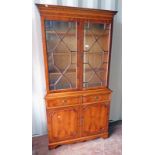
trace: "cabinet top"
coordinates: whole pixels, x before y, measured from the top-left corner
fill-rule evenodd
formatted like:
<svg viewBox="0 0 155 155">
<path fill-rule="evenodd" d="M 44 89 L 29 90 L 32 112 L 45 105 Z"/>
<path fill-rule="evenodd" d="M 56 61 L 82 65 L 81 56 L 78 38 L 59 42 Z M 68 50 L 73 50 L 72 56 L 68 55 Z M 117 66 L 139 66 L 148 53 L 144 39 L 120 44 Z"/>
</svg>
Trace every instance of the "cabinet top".
<svg viewBox="0 0 155 155">
<path fill-rule="evenodd" d="M 111 91 L 110 89 L 105 87 L 106 88 L 94 89 L 87 90 L 75 91 L 66 92 L 56 93 L 47 93 L 45 97 L 45 99 L 49 99 L 59 97 L 66 97 L 71 96 L 69 97 L 74 96 L 85 96 L 90 95 L 94 94 L 92 95 L 99 94 L 108 94 L 112 93 L 112 89 Z"/>
<path fill-rule="evenodd" d="M 106 18 L 108 20 L 113 18 L 113 16 L 118 12 L 116 11 L 107 10 L 95 9 L 88 8 L 72 7 L 66 6 L 54 5 L 38 4 L 36 4 L 38 8 L 41 15 L 42 16 L 46 17 L 51 16 L 65 16 L 69 18 L 70 16 L 70 18 L 87 19 L 101 19 Z"/>
</svg>

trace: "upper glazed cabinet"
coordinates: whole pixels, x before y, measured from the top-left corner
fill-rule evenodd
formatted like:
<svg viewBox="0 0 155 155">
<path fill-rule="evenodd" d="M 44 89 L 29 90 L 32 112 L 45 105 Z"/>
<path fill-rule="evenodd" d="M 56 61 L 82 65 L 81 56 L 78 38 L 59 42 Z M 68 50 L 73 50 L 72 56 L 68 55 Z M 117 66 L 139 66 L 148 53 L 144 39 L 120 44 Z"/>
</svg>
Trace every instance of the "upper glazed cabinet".
<svg viewBox="0 0 155 155">
<path fill-rule="evenodd" d="M 48 72 L 47 79 L 48 83 L 48 87 L 50 91 L 71 90 L 73 89 L 78 90 L 85 88 L 107 87 L 108 71 L 109 57 L 111 28 L 111 24 L 104 22 L 75 21 L 67 20 L 69 21 L 57 20 L 45 20 L 44 25 L 46 41 L 47 63 Z"/>
</svg>

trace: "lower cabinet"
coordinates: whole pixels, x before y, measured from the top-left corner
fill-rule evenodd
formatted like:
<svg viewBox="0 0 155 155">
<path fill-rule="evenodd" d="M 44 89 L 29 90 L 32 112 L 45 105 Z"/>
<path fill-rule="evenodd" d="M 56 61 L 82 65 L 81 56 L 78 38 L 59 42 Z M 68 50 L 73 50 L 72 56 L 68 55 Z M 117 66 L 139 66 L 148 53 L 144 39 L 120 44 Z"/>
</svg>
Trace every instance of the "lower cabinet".
<svg viewBox="0 0 155 155">
<path fill-rule="evenodd" d="M 75 107 L 71 107 L 59 108 L 47 110 L 48 117 L 47 115 L 48 123 L 48 127 L 49 141 L 52 142 L 60 141 L 64 140 L 71 139 L 79 137 L 79 118 L 79 106 L 73 106 Z"/>
<path fill-rule="evenodd" d="M 108 136 L 108 125 L 109 115 L 110 101 L 111 93 L 108 92 L 107 94 L 94 94 L 86 95 L 82 94 L 81 96 L 66 96 L 53 98 L 50 96 L 46 101 L 48 127 L 49 147 L 49 148 L 53 148 L 57 146 L 58 145 L 75 142 L 87 140 L 99 137 L 107 138 Z"/>
<path fill-rule="evenodd" d="M 81 111 L 82 127 L 81 125 L 82 136 L 87 136 L 95 134 L 103 133 L 103 132 L 107 131 L 108 119 L 108 104 L 106 103 L 94 103 L 96 104 L 87 105 L 83 105 L 81 109 L 82 109 Z"/>
<path fill-rule="evenodd" d="M 48 127 L 49 141 L 51 142 L 55 142 L 65 140 L 76 138 L 83 136 L 87 136 L 97 134 L 103 133 L 103 132 L 107 131 L 108 119 L 108 110 L 109 104 L 105 103 L 95 103 L 95 104 L 76 106 L 59 108 L 55 108 L 53 109 L 47 110 Z"/>
</svg>

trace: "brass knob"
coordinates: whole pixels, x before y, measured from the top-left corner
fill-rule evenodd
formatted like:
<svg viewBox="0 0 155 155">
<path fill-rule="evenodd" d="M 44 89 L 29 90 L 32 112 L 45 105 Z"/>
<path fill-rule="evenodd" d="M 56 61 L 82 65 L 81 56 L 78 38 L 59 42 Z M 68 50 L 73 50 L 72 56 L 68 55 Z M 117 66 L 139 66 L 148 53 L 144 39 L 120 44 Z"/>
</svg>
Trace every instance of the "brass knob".
<svg viewBox="0 0 155 155">
<path fill-rule="evenodd" d="M 80 121 L 81 123 L 82 125 L 84 121 L 84 120 L 83 116 Z"/>
<path fill-rule="evenodd" d="M 66 100 L 61 101 L 64 103 L 65 103 L 68 101 Z"/>
<path fill-rule="evenodd" d="M 98 100 L 98 98 L 100 97 L 96 96 L 95 99 Z"/>
<path fill-rule="evenodd" d="M 105 102 L 106 107 L 108 105 L 110 104 L 107 102 Z"/>
</svg>

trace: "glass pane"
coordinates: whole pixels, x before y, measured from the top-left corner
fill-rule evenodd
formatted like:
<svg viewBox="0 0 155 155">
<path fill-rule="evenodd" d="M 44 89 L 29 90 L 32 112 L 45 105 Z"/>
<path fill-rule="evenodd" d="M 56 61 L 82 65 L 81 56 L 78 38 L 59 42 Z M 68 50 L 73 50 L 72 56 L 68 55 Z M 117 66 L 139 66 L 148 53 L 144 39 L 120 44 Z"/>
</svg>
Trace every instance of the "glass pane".
<svg viewBox="0 0 155 155">
<path fill-rule="evenodd" d="M 108 24 L 87 23 L 86 24 L 85 22 L 84 29 L 84 58 L 83 80 L 83 87 L 87 88 L 88 87 L 106 86 L 107 82 L 107 78 L 108 62 L 108 56 L 110 33 L 110 25 Z"/>
<path fill-rule="evenodd" d="M 49 80 L 49 84 L 50 90 L 67 89 L 76 88 L 76 81 L 77 59 L 77 39 L 76 24 L 75 22 L 71 22 L 55 21 L 46 20 L 45 23 L 46 36 L 46 40 L 48 64 Z"/>
</svg>

